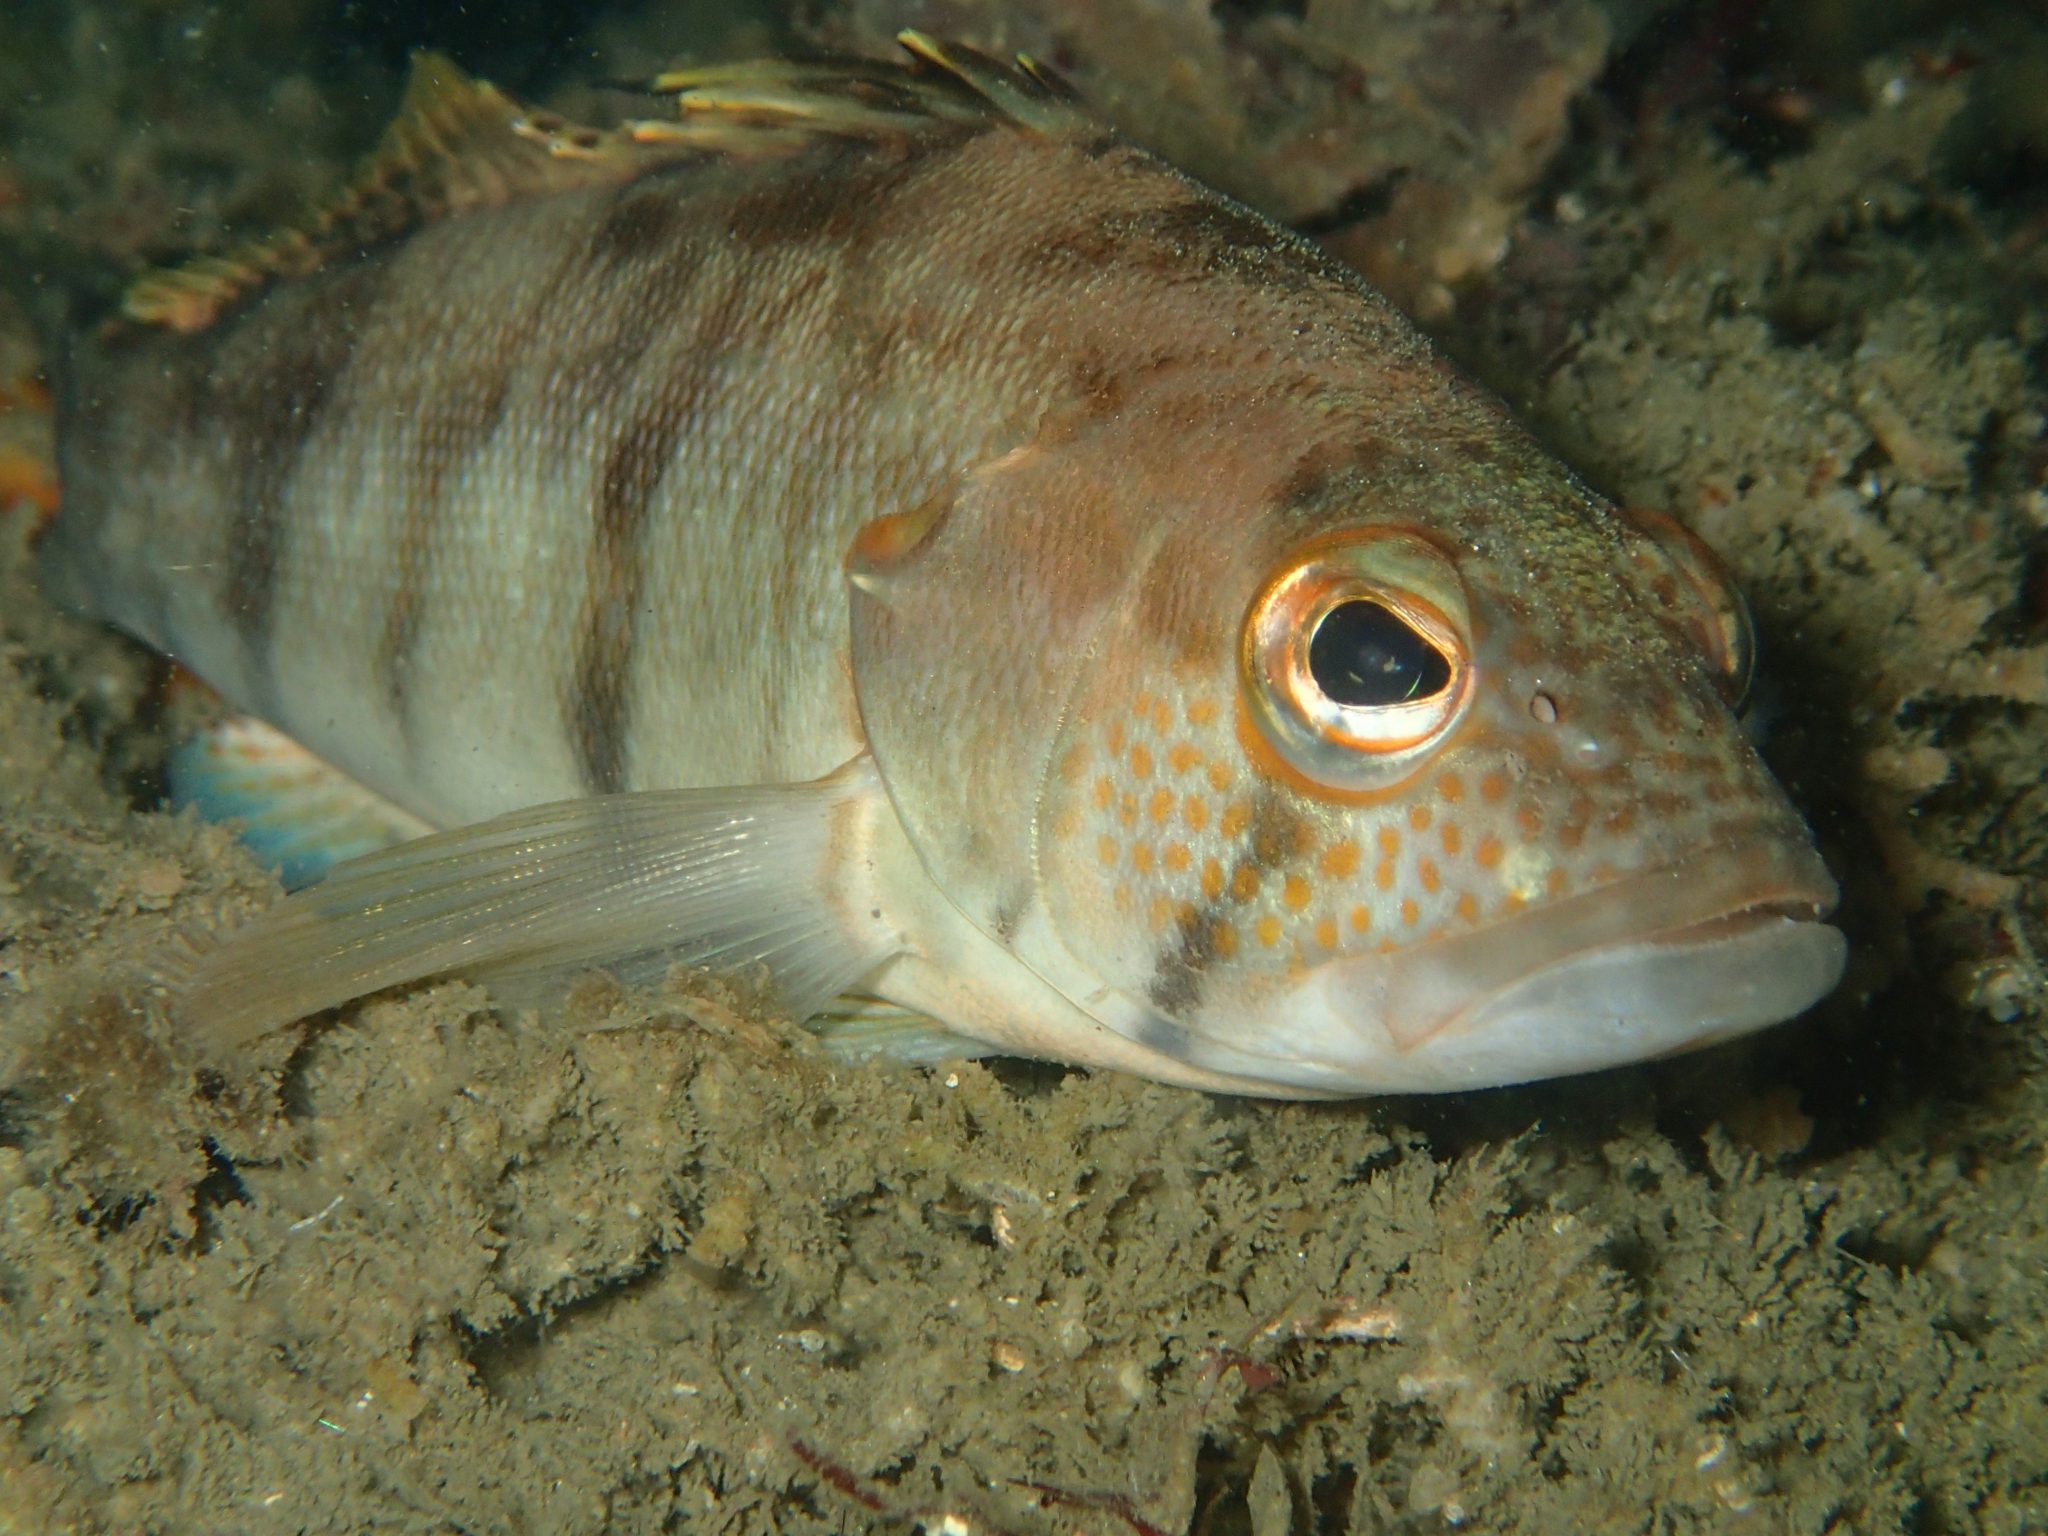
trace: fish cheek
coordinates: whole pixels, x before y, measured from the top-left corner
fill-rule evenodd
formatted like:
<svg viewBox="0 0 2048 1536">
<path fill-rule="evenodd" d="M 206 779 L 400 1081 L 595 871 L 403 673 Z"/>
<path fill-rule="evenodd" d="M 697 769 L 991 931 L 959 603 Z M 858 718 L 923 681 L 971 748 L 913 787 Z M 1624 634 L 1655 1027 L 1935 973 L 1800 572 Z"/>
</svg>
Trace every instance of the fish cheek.
<svg viewBox="0 0 2048 1536">
<path fill-rule="evenodd" d="M 1076 690 L 1048 777 L 1037 854 L 1038 875 L 1049 917 L 1064 946 L 1093 973 L 1177 1021 L 1201 1011 L 1208 973 L 1257 944 L 1255 933 L 1241 919 L 1257 880 L 1244 871 L 1263 799 L 1246 771 L 1232 730 L 1235 707 L 1228 668 L 1171 660 L 1142 644 L 1142 621 L 1134 612 L 1111 636 Z"/>
</svg>

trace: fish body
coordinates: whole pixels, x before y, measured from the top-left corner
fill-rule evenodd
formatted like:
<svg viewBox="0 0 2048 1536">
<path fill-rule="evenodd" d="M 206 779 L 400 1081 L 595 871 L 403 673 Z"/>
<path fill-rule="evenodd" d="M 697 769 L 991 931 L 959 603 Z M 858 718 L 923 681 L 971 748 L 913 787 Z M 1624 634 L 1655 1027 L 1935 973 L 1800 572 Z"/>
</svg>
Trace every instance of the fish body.
<svg viewBox="0 0 2048 1536">
<path fill-rule="evenodd" d="M 657 957 L 763 965 L 799 1014 L 853 992 L 926 1016 L 980 1047 L 1120 1068 L 1198 1086 L 1280 1095 L 1456 1088 L 1554 1075 L 1670 1051 L 1792 1015 L 1833 986 L 1843 960 L 1830 883 L 1804 827 L 1739 731 L 1725 695 L 1747 660 L 1738 609 L 1703 550 L 1672 526 L 1620 517 L 1448 367 L 1378 294 L 1315 249 L 1117 138 L 1043 74 L 909 36 L 913 66 L 743 72 L 684 80 L 677 123 L 579 136 L 433 64 L 396 144 L 441 206 L 382 240 L 268 246 L 210 288 L 195 278 L 72 358 L 60 438 L 65 507 L 43 550 L 51 590 L 153 644 L 439 835 L 345 867 L 231 938 L 180 981 L 180 1017 L 226 1041 L 399 979 Z"/>
</svg>

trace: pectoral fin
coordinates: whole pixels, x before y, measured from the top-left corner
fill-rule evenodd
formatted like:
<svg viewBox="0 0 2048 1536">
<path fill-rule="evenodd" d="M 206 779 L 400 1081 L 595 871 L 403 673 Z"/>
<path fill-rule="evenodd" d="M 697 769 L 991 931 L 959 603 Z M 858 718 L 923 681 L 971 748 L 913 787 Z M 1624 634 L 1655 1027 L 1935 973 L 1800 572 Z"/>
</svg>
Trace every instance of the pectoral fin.
<svg viewBox="0 0 2048 1536">
<path fill-rule="evenodd" d="M 872 763 L 863 756 L 823 779 L 801 784 L 643 792 L 539 806 L 404 844 L 342 865 L 324 882 L 294 894 L 214 945 L 167 961 L 158 968 L 176 1022 L 223 1051 L 308 1014 L 388 986 L 438 975 L 528 974 L 663 957 L 733 971 L 764 966 L 780 1002 L 798 1019 L 816 1012 L 895 952 L 901 941 L 863 885 L 866 830 L 887 805 Z"/>
</svg>

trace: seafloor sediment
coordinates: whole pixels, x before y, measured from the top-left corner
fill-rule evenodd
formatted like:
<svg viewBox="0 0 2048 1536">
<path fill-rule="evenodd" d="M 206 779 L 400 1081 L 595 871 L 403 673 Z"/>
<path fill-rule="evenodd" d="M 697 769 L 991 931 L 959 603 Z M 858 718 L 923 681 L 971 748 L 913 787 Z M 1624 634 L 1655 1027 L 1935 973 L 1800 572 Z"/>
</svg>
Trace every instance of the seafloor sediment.
<svg viewBox="0 0 2048 1536">
<path fill-rule="evenodd" d="M 0 1149 L 0 1532 L 1074 1530 L 2013 1532 L 2048 1530 L 2048 1065 L 2039 964 L 2048 855 L 2048 212 L 2043 41 L 2000 13 L 1850 5 L 1300 5 L 856 4 L 797 19 L 811 37 L 864 47 L 911 23 L 1050 58 L 1145 139 L 1324 238 L 1391 289 L 1606 491 L 1683 516 L 1728 557 L 1754 599 L 1767 657 L 1757 728 L 1842 879 L 1855 959 L 1841 992 L 1803 1022 L 1692 1059 L 1509 1093 L 1324 1107 L 1241 1104 L 1104 1076 L 1014 1065 L 842 1070 L 728 992 L 683 976 L 644 992 L 589 980 L 556 1015 L 501 1019 L 461 983 L 378 998 L 209 1071 L 135 1005 L 129 963 L 173 932 L 269 901 L 275 887 L 226 833 L 154 809 L 161 760 L 197 702 L 137 648 L 54 613 L 35 592 L 28 541 L 56 502 L 40 341 L 143 263 L 283 215 L 341 175 L 395 92 L 394 26 L 339 48 L 333 7 L 310 2 L 124 7 L 28 3 L 0 65 Z M 582 108 L 595 81 L 764 40 L 696 5 L 595 8 L 558 59 L 495 36 L 491 65 Z"/>
</svg>

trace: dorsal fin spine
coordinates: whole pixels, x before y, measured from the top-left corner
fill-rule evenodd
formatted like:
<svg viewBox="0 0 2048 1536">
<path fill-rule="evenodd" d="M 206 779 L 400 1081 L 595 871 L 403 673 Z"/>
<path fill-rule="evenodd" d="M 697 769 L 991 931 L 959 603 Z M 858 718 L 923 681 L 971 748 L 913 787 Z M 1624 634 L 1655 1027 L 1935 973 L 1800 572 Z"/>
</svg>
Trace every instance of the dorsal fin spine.
<svg viewBox="0 0 2048 1536">
<path fill-rule="evenodd" d="M 650 89 L 675 97 L 676 118 L 598 129 L 532 110 L 434 52 L 415 54 L 399 113 L 347 187 L 302 223 L 227 251 L 141 276 L 123 298 L 125 320 L 187 333 L 204 329 L 274 280 L 305 276 L 433 220 L 531 195 L 630 179 L 682 154 L 781 155 L 823 138 L 898 143 L 943 125 L 972 130 L 999 123 L 1049 138 L 1097 128 L 1067 84 L 1027 55 L 1008 64 L 968 46 L 906 30 L 897 39 L 910 58 L 904 62 L 768 62 L 714 65 L 664 73 Z"/>
<path fill-rule="evenodd" d="M 587 182 L 625 179 L 648 163 L 650 153 L 627 136 L 563 123 L 540 132 L 531 113 L 492 84 L 471 78 L 445 56 L 424 51 L 415 55 L 398 115 L 345 188 L 303 222 L 223 253 L 143 275 L 124 296 L 122 312 L 127 320 L 188 332 L 203 329 L 272 280 L 301 276 L 442 216 Z"/>
</svg>

